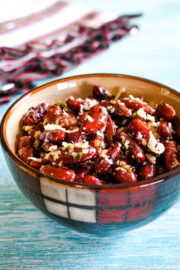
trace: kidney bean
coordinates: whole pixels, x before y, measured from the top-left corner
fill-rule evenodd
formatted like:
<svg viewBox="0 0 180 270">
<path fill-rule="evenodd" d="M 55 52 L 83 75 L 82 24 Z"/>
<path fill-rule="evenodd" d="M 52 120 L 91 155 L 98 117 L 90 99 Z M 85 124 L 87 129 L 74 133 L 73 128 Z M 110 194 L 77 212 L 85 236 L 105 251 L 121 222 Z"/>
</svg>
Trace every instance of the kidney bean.
<svg viewBox="0 0 180 270">
<path fill-rule="evenodd" d="M 176 142 L 174 141 L 167 141 L 169 142 L 165 142 L 164 145 L 165 145 L 164 158 L 166 170 L 170 170 L 174 168 L 175 168 L 180 165 L 178 158 L 177 147 L 178 146 Z"/>
<path fill-rule="evenodd" d="M 137 177 L 133 170 L 133 168 L 128 162 L 124 160 L 119 160 L 121 161 L 117 161 L 116 165 L 114 167 L 113 174 L 115 178 L 116 181 L 120 183 L 133 183 L 137 182 Z"/>
<path fill-rule="evenodd" d="M 120 130 L 119 129 L 116 136 L 118 140 L 119 141 L 120 141 L 124 147 L 125 149 L 125 151 L 127 151 L 135 161 L 141 163 L 145 161 L 145 157 L 144 152 L 140 146 L 124 132 Z"/>
<path fill-rule="evenodd" d="M 171 106 L 168 104 L 164 102 L 164 103 L 158 105 L 156 109 L 156 112 L 158 116 L 164 118 L 166 120 L 171 120 L 175 117 L 176 113 L 172 106 Z"/>
<path fill-rule="evenodd" d="M 32 140 L 31 136 L 23 136 L 20 138 L 19 145 L 19 149 L 22 149 L 24 147 L 31 148 L 32 146 Z"/>
<path fill-rule="evenodd" d="M 87 175 L 86 177 L 85 175 L 84 182 L 85 184 L 100 185 L 102 185 L 101 181 L 96 177 L 92 175 Z"/>
<path fill-rule="evenodd" d="M 47 110 L 48 106 L 48 104 L 44 103 L 42 103 L 38 105 L 34 108 L 31 108 L 30 112 L 24 116 L 23 121 L 24 125 L 34 125 L 38 123 L 38 122 L 42 120 L 43 116 Z"/>
<path fill-rule="evenodd" d="M 73 170 L 66 168 L 60 168 L 47 164 L 49 165 L 44 165 L 40 168 L 40 172 L 47 175 L 58 179 L 63 180 L 70 182 L 74 182 L 75 178 L 75 172 Z"/>
<path fill-rule="evenodd" d="M 157 154 L 162 154 L 164 151 L 164 145 L 158 141 L 153 133 L 147 125 L 146 123 L 139 119 L 133 119 L 131 123 L 130 130 L 132 130 L 135 134 L 135 138 L 138 143 L 143 146 L 146 146 L 150 152 Z"/>
<path fill-rule="evenodd" d="M 81 167 L 76 173 L 75 182 L 79 183 L 83 183 L 84 182 L 84 178 L 88 175 L 89 171 L 89 168 L 87 167 Z"/>
<path fill-rule="evenodd" d="M 158 128 L 159 129 L 157 129 L 161 137 L 172 137 L 172 127 L 169 125 L 172 123 L 168 123 L 165 121 L 163 121 L 159 123 Z"/>
<path fill-rule="evenodd" d="M 58 119 L 62 113 L 62 110 L 60 106 L 56 105 L 50 105 L 48 108 L 46 117 L 47 119 L 47 123 L 52 124 L 56 124 L 54 123 L 58 124 Z"/>
<path fill-rule="evenodd" d="M 120 153 L 120 147 L 119 145 L 115 145 L 108 149 L 109 150 L 105 153 L 106 154 L 100 155 L 100 159 L 95 163 L 95 170 L 96 174 L 101 175 L 101 174 L 105 174 L 110 168 L 113 164 L 118 158 Z"/>
<path fill-rule="evenodd" d="M 40 140 L 47 140 L 51 142 L 60 142 L 65 139 L 66 135 L 66 133 L 64 131 L 60 130 L 47 130 L 43 132 L 42 132 L 40 136 Z"/>
<path fill-rule="evenodd" d="M 144 163 L 140 169 L 139 174 L 142 180 L 150 179 L 156 176 L 156 166 L 153 164 L 146 163 L 145 165 Z"/>
<path fill-rule="evenodd" d="M 86 108 L 88 104 L 87 103 L 84 99 L 83 101 L 81 98 L 74 99 L 76 98 L 70 98 L 66 100 L 66 103 L 67 105 L 72 111 L 77 112 L 78 112 Z"/>
<path fill-rule="evenodd" d="M 173 120 L 173 127 L 175 131 L 175 133 L 178 139 L 180 140 L 180 121 L 179 117 L 175 117 Z"/>
<path fill-rule="evenodd" d="M 41 146 L 44 151 L 48 152 L 52 151 L 50 150 L 54 148 L 54 150 L 57 150 L 58 148 L 58 146 L 53 144 L 54 143 L 47 142 L 49 141 L 44 141 Z"/>
<path fill-rule="evenodd" d="M 116 103 L 113 99 L 112 101 L 104 101 L 100 102 L 100 106 L 101 105 L 107 108 L 108 112 L 112 114 L 114 114 L 121 117 L 130 117 L 132 115 L 132 111 L 129 109 L 123 104 L 117 101 Z"/>
<path fill-rule="evenodd" d="M 104 134 L 105 140 L 110 147 L 113 144 L 114 140 L 114 136 L 116 133 L 116 127 L 114 122 L 108 114 L 107 120 L 107 124 Z"/>
<path fill-rule="evenodd" d="M 71 114 L 73 113 L 63 111 L 62 115 L 58 118 L 58 124 L 59 124 L 63 127 L 68 128 L 72 126 L 76 126 L 77 124 L 77 120 L 74 114 Z"/>
<path fill-rule="evenodd" d="M 44 160 L 40 161 L 32 160 L 30 159 L 29 165 L 37 169 L 40 169 L 41 166 L 47 163 L 48 162 Z"/>
<path fill-rule="evenodd" d="M 41 114 L 39 115 L 43 116 L 47 110 L 49 106 L 49 104 L 47 103 L 42 103 L 38 105 L 34 108 L 33 108 L 35 112 Z"/>
<path fill-rule="evenodd" d="M 101 101 L 102 100 L 109 100 L 110 96 L 109 98 L 109 94 L 108 91 L 104 89 L 104 88 L 97 85 L 96 84 L 93 88 L 92 94 L 93 92 L 93 97 Z"/>
<path fill-rule="evenodd" d="M 30 112 L 26 115 L 25 116 L 23 119 L 24 126 L 25 125 L 34 125 L 38 123 L 41 119 L 42 118 L 40 114 L 33 111 Z"/>
<path fill-rule="evenodd" d="M 72 164 L 81 163 L 85 161 L 90 160 L 94 157 L 96 153 L 96 149 L 91 146 L 86 147 L 88 148 L 77 147 L 73 147 L 75 148 L 71 150 L 64 150 L 61 146 L 58 150 L 48 154 L 47 159 L 54 163 L 58 165 L 61 162 L 66 165 L 67 164 Z"/>
<path fill-rule="evenodd" d="M 67 134 L 67 142 L 70 143 L 76 143 L 80 142 L 84 140 L 86 140 L 86 136 L 85 132 L 84 132 L 76 126 L 73 126 L 72 128 L 71 126 L 69 130 L 73 131 L 74 129 L 74 132 L 68 133 Z"/>
<path fill-rule="evenodd" d="M 83 123 L 83 130 L 87 133 L 96 133 L 96 132 L 101 130 L 106 127 L 107 119 L 107 111 L 103 106 L 99 105 L 96 105 L 92 107 L 89 112 L 88 117 Z"/>
<path fill-rule="evenodd" d="M 29 157 L 33 157 L 34 156 L 33 149 L 34 148 L 26 147 L 21 147 L 23 148 L 19 149 L 18 154 L 20 158 L 24 161 L 29 164 L 30 160 Z"/>
<path fill-rule="evenodd" d="M 146 112 L 151 115 L 155 114 L 155 112 L 156 110 L 148 104 L 142 100 L 138 98 L 132 98 L 134 99 L 128 98 L 122 98 L 120 101 L 125 104 L 128 108 L 135 110 L 137 110 L 141 108 L 143 108 L 145 112 Z"/>
</svg>

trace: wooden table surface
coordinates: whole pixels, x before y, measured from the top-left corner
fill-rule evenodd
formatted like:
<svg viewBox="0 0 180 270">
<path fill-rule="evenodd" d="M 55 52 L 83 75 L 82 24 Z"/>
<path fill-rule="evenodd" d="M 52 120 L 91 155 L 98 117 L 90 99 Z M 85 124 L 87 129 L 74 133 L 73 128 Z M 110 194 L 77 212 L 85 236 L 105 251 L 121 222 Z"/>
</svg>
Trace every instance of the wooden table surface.
<svg viewBox="0 0 180 270">
<path fill-rule="evenodd" d="M 41 213 L 25 198 L 16 185 L 7 167 L 3 156 L 2 149 L 0 149 L 0 269 L 6 270 L 11 269 L 78 269 L 83 270 L 96 269 L 139 270 L 144 269 L 160 269 L 165 270 L 180 269 L 180 202 L 173 206 L 169 211 L 152 223 L 141 228 L 119 236 L 108 238 L 85 237 L 56 223 Z M 119 14 L 142 11 L 145 15 L 137 21 L 141 28 L 139 33 L 113 45 L 110 50 L 83 64 L 65 75 L 69 76 L 82 73 L 107 72 L 129 74 L 144 77 L 164 83 L 180 91 L 180 0 L 161 0 L 141 1 L 129 0 L 123 1 L 93 0 L 79 1 L 85 3 L 93 8 L 111 10 Z M 0 107 L 0 115 L 1 119 L 10 104 Z M 20 96 L 16 95 L 12 102 Z"/>
</svg>

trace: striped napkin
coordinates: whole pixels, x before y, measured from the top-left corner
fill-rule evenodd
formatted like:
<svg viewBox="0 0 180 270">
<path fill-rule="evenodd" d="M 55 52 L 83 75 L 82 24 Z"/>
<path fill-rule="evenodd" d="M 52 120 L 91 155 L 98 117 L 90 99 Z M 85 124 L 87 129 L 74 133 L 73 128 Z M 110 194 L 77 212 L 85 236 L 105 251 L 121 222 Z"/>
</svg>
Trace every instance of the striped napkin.
<svg viewBox="0 0 180 270">
<path fill-rule="evenodd" d="M 89 58 L 94 56 L 102 52 L 109 47 L 111 43 L 137 31 L 137 26 L 130 23 L 130 19 L 138 16 L 141 14 L 131 15 L 126 15 L 118 17 L 111 12 L 100 12 L 90 10 L 87 6 L 80 4 L 72 4 L 65 2 L 54 0 L 19 0 L 20 9 L 15 8 L 17 1 L 6 0 L 6 5 L 1 7 L 0 26 L 0 105 L 7 103 L 16 92 L 26 92 L 41 84 L 42 80 L 46 79 L 46 81 L 51 80 L 68 70 L 73 68 Z M 8 1 L 11 6 L 10 12 L 8 8 Z M 12 11 L 17 10 L 17 12 Z"/>
</svg>

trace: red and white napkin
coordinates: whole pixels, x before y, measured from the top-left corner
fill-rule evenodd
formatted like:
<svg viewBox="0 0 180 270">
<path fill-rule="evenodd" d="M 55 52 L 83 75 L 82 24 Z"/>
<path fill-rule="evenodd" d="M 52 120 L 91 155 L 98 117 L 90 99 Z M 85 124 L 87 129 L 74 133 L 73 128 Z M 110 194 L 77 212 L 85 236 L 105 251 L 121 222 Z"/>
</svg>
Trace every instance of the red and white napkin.
<svg viewBox="0 0 180 270">
<path fill-rule="evenodd" d="M 51 80 L 55 77 L 72 68 L 89 58 L 107 49 L 112 42 L 118 40 L 127 35 L 137 31 L 137 26 L 131 24 L 130 19 L 140 15 L 127 15 L 118 17 L 110 11 L 104 12 L 92 11 L 87 6 L 79 4 L 72 4 L 65 2 L 54 0 L 22 0 L 16 1 L 6 0 L 6 4 L 1 6 L 0 27 L 0 105 L 8 102 L 13 94 L 20 91 L 26 92 L 32 89 L 44 79 Z M 11 7 L 11 9 L 8 8 L 8 2 Z"/>
</svg>

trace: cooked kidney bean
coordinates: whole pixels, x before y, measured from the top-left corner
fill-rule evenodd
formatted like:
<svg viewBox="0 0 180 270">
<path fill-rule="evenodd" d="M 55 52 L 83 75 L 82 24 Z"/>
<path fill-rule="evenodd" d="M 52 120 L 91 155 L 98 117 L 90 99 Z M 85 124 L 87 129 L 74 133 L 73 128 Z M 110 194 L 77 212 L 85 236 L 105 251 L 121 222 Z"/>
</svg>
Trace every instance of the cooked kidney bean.
<svg viewBox="0 0 180 270">
<path fill-rule="evenodd" d="M 49 165 L 44 165 L 40 168 L 40 172 L 44 173 L 45 174 L 58 179 L 63 180 L 70 182 L 74 182 L 75 178 L 75 173 L 72 169 L 66 168 L 60 168 L 47 164 Z"/>
<path fill-rule="evenodd" d="M 70 143 L 76 143 L 86 140 L 86 136 L 85 132 L 84 132 L 79 128 L 76 126 L 72 126 L 74 127 L 70 127 L 67 133 L 67 142 Z"/>
<path fill-rule="evenodd" d="M 83 183 L 84 182 L 84 178 L 88 175 L 89 171 L 89 168 L 87 167 L 83 167 L 79 169 L 78 170 L 76 173 L 75 182 L 79 183 Z"/>
<path fill-rule="evenodd" d="M 71 150 L 64 150 L 63 146 L 62 148 L 61 146 L 57 151 L 53 151 L 46 155 L 45 159 L 47 159 L 53 163 L 59 165 L 59 163 L 65 164 L 72 164 L 81 163 L 85 161 L 90 160 L 94 157 L 96 153 L 96 149 L 91 146 L 86 147 L 88 148 L 76 147 L 75 147 Z"/>
<path fill-rule="evenodd" d="M 49 105 L 46 103 L 42 103 L 38 105 L 35 108 L 31 108 L 29 113 L 25 115 L 25 118 L 24 116 L 23 121 L 24 125 L 31 126 L 31 125 L 35 125 L 40 121 L 42 120 L 43 116 L 47 110 L 47 109 Z"/>
<path fill-rule="evenodd" d="M 107 124 L 104 134 L 105 140 L 110 147 L 113 144 L 114 140 L 114 136 L 116 133 L 116 127 L 114 122 L 110 116 L 108 114 L 107 120 Z"/>
<path fill-rule="evenodd" d="M 67 107 L 68 106 L 72 111 L 76 112 L 80 112 L 81 109 L 83 111 L 88 105 L 88 103 L 80 98 L 75 99 L 75 98 L 72 97 L 66 100 Z"/>
<path fill-rule="evenodd" d="M 177 150 L 177 146 L 178 146 L 176 142 L 174 141 L 167 141 L 169 142 L 165 142 L 165 150 L 164 154 L 165 164 L 166 170 L 170 170 L 174 168 L 175 168 L 180 165 L 179 162 L 179 160 Z"/>
<path fill-rule="evenodd" d="M 133 183 L 137 182 L 137 177 L 133 170 L 133 168 L 127 161 L 123 160 L 118 160 L 118 163 L 117 161 L 113 171 L 114 176 L 117 182 L 122 183 Z"/>
<path fill-rule="evenodd" d="M 131 123 L 131 127 L 130 128 L 135 134 L 135 138 L 138 143 L 142 146 L 147 147 L 148 150 L 153 153 L 158 154 L 162 154 L 164 151 L 164 145 L 156 139 L 156 137 L 148 126 L 145 122 L 139 119 L 133 119 Z"/>
<path fill-rule="evenodd" d="M 62 114 L 62 111 L 61 107 L 57 106 L 59 105 L 50 105 L 48 108 L 46 117 L 47 119 L 47 123 L 53 124 L 54 123 L 58 123 L 59 116 Z"/>
<path fill-rule="evenodd" d="M 172 124 L 173 122 L 173 128 L 174 126 L 175 133 L 179 141 L 180 139 L 180 118 L 176 117 L 174 118 Z"/>
<path fill-rule="evenodd" d="M 165 122 L 167 121 L 164 121 L 160 122 L 158 127 L 158 131 L 162 138 L 163 137 L 171 137 L 172 135 L 172 128 L 171 123 Z"/>
<path fill-rule="evenodd" d="M 66 133 L 64 131 L 60 130 L 47 130 L 43 132 L 42 132 L 40 136 L 40 140 L 47 140 L 51 142 L 60 142 L 65 139 L 66 135 Z"/>
<path fill-rule="evenodd" d="M 145 112 L 146 112 L 151 115 L 155 114 L 155 112 L 156 110 L 148 104 L 142 100 L 138 98 L 123 98 L 122 100 L 121 98 L 121 102 L 125 104 L 128 108 L 135 110 L 137 110 L 141 108 L 143 108 Z"/>
<path fill-rule="evenodd" d="M 28 148 L 32 147 L 32 140 L 31 136 L 23 136 L 20 138 L 19 145 L 19 149 L 23 149 L 21 148 L 26 147 Z"/>
<path fill-rule="evenodd" d="M 66 99 L 66 103 L 56 100 L 57 104 L 51 105 L 46 103 L 42 103 L 30 109 L 23 119 L 22 136 L 20 137 L 17 149 L 18 155 L 21 159 L 34 168 L 46 174 L 62 180 L 71 181 L 81 184 L 85 183 L 98 185 L 120 183 L 133 183 L 147 179 L 151 179 L 167 171 L 179 166 L 179 152 L 180 146 L 177 141 L 180 140 L 180 120 L 176 115 L 174 108 L 166 103 L 162 103 L 154 107 L 151 106 L 142 99 L 131 96 L 132 95 L 118 99 L 120 91 L 114 99 L 102 86 L 95 85 L 92 90 L 92 96 L 88 96 L 86 99 L 70 97 Z"/>
<path fill-rule="evenodd" d="M 144 152 L 140 146 L 129 136 L 124 132 L 120 130 L 119 130 L 116 135 L 117 139 L 121 142 L 123 146 L 125 151 L 130 154 L 133 159 L 137 162 L 141 163 L 145 161 L 145 157 Z"/>
<path fill-rule="evenodd" d="M 140 169 L 139 173 L 142 180 L 150 179 L 156 176 L 156 166 L 154 164 L 150 164 L 146 163 L 145 165 L 144 163 Z"/>
<path fill-rule="evenodd" d="M 34 110 L 35 112 L 40 114 L 42 116 L 45 114 L 49 106 L 49 104 L 47 103 L 42 103 L 38 105 L 34 108 Z"/>
<path fill-rule="evenodd" d="M 156 109 L 156 112 L 158 116 L 164 118 L 166 120 L 171 120 L 175 117 L 176 113 L 173 107 L 168 104 L 164 102 L 164 103 L 158 105 Z"/>
<path fill-rule="evenodd" d="M 123 104 L 117 101 L 116 103 L 113 99 L 113 101 L 104 101 L 100 102 L 101 105 L 107 108 L 107 109 L 110 114 L 114 114 L 118 116 L 125 117 L 130 117 L 132 115 L 132 111 L 129 109 Z"/>
<path fill-rule="evenodd" d="M 101 185 L 102 185 L 101 181 L 96 177 L 92 175 L 89 175 L 85 176 L 83 183 L 84 182 L 86 184 Z"/>
<path fill-rule="evenodd" d="M 107 111 L 103 106 L 99 105 L 95 105 L 90 109 L 88 117 L 85 121 L 84 119 L 83 128 L 83 130 L 88 133 L 97 133 L 95 132 L 100 131 L 106 127 L 107 119 Z"/>
<path fill-rule="evenodd" d="M 93 87 L 92 93 L 94 98 L 95 98 L 101 101 L 102 100 L 109 100 L 110 98 L 108 91 L 103 88 L 103 87 L 96 85 Z"/>
<path fill-rule="evenodd" d="M 76 126 L 77 124 L 77 120 L 76 118 L 72 113 L 63 111 L 62 115 L 58 118 L 58 124 L 62 126 L 63 127 L 68 128 L 72 126 Z"/>
<path fill-rule="evenodd" d="M 30 163 L 30 159 L 28 158 L 33 157 L 34 157 L 34 153 L 33 148 L 27 147 L 21 147 L 23 148 L 19 149 L 18 154 L 22 160 L 29 164 Z"/>
<path fill-rule="evenodd" d="M 108 149 L 106 153 L 100 154 L 100 158 L 95 164 L 95 171 L 97 175 L 105 174 L 113 164 L 118 158 L 120 153 L 120 147 L 119 145 L 115 145 Z"/>
</svg>

